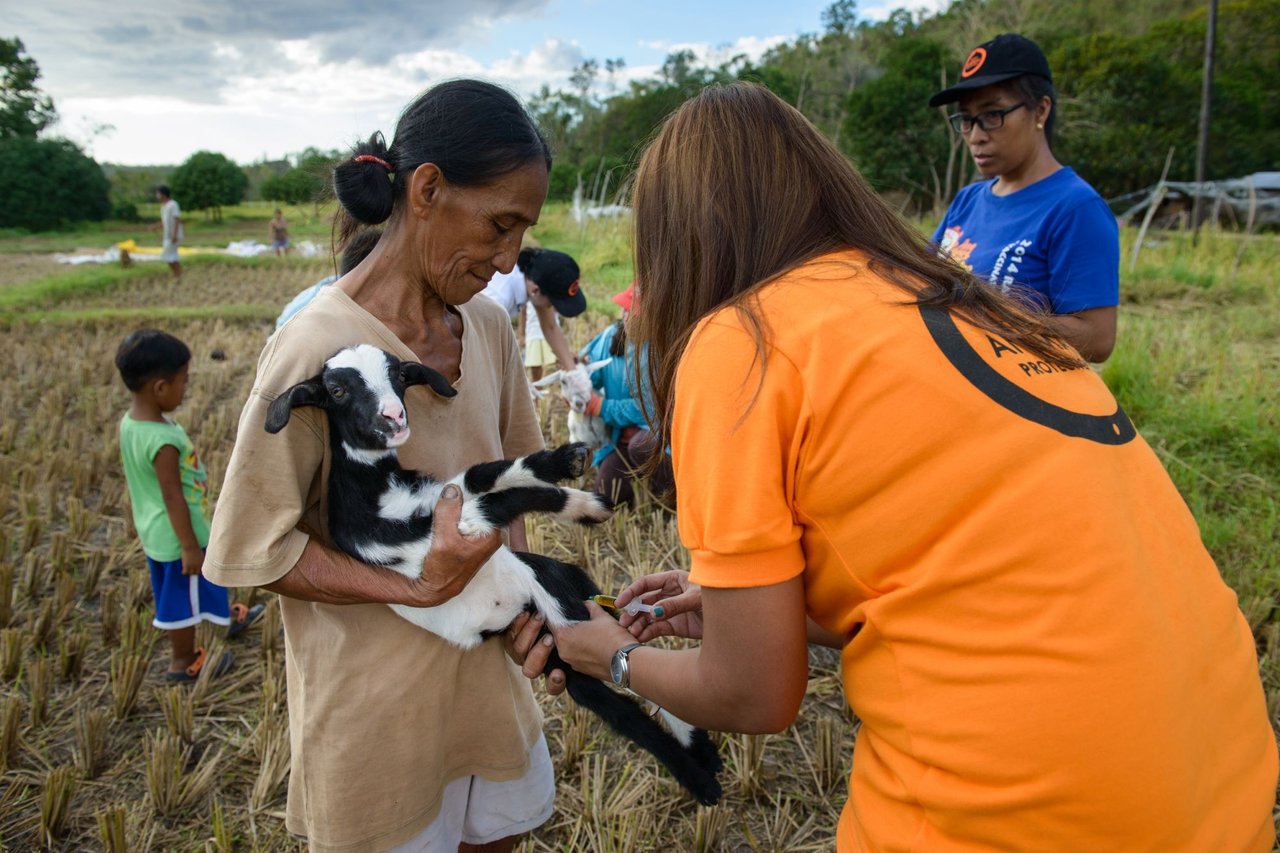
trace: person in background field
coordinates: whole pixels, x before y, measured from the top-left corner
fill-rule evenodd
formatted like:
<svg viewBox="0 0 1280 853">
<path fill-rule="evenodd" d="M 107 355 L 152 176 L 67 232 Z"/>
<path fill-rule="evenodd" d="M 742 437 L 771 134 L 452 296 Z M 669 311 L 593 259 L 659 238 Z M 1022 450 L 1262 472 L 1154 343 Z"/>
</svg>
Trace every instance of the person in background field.
<svg viewBox="0 0 1280 853">
<path fill-rule="evenodd" d="M 297 294 L 282 310 L 274 325 L 277 330 L 299 312 L 317 296 L 322 288 L 334 283 L 353 269 L 372 251 L 382 233 L 380 228 L 368 228 L 360 231 L 349 238 L 342 251 L 337 274 L 325 277 Z"/>
<path fill-rule="evenodd" d="M 202 577 L 204 551 L 209 539 L 209 523 L 204 506 L 208 477 L 185 430 L 168 416 L 182 403 L 189 378 L 190 350 L 182 341 L 162 331 L 143 329 L 126 336 L 117 350 L 115 365 L 131 396 L 131 405 L 120 421 L 120 450 L 134 521 L 149 568 L 156 610 L 153 624 L 170 636 L 171 656 L 165 679 L 170 682 L 193 682 L 208 663 L 206 650 L 195 646 L 196 625 L 203 620 L 229 627 L 228 638 L 236 638 L 262 615 L 264 606 L 229 605 L 227 590 Z M 214 676 L 223 674 L 232 666 L 233 654 L 227 650 L 213 668 Z"/>
<path fill-rule="evenodd" d="M 386 605 L 435 606 L 455 596 L 502 542 L 501 533 L 466 538 L 456 529 L 462 504 L 460 490 L 448 487 L 435 507 L 432 546 L 417 579 L 358 561 L 337 549 L 327 535 L 329 443 L 327 417 L 316 408 L 297 409 L 279 435 L 264 432 L 268 406 L 285 390 L 317 373 L 336 350 L 364 342 L 447 376 L 459 393 L 446 401 L 424 387 L 409 387 L 403 401 L 412 433 L 398 451 L 401 465 L 445 478 L 481 462 L 521 456 L 544 446 L 509 316 L 490 300 L 476 298 L 495 272 L 513 269 L 525 231 L 538 219 L 547 192 L 550 150 L 525 108 L 508 91 L 476 80 L 452 80 L 430 88 L 403 111 L 391 146 L 376 133 L 333 168 L 340 245 L 360 226 L 384 228 L 370 254 L 269 338 L 243 412 L 215 513 L 207 570 L 211 579 L 278 592 L 285 632 L 292 759 L 285 825 L 316 851 L 367 853 L 386 851 L 511 851 L 521 835 L 549 819 L 556 785 L 537 702 L 499 637 L 466 651 L 404 620 Z M 506 531 L 512 548 L 528 549 L 522 521 Z"/>
<path fill-rule="evenodd" d="M 929 106 L 958 105 L 948 119 L 965 140 L 983 179 L 958 192 L 932 237 L 943 253 L 978 276 L 1006 290 L 1015 286 L 1029 290 L 1034 301 L 1054 315 L 1051 322 L 1057 332 L 1089 361 L 1104 362 L 1114 349 L 1119 292 L 1119 242 L 1117 220 L 1099 194 L 1073 171 L 1057 161 L 1051 148 L 1058 101 L 1047 60 L 1036 43 L 1018 34 L 1002 34 L 974 49 L 963 64 L 958 83 L 930 97 Z"/>
<path fill-rule="evenodd" d="M 161 205 L 160 211 L 162 235 L 162 260 L 166 261 L 175 279 L 181 278 L 182 273 L 180 261 L 179 247 L 184 235 L 179 205 L 172 197 L 170 188 L 166 185 L 159 185 L 155 192 L 157 200 Z"/>
<path fill-rule="evenodd" d="M 636 374 L 636 347 L 626 339 L 625 323 L 634 306 L 634 283 L 611 299 L 622 308 L 622 317 L 600 333 L 579 352 L 589 364 L 609 359 L 609 363 L 591 374 L 593 386 L 602 391 L 604 396 L 593 395 L 586 414 L 599 416 L 609 428 L 609 442 L 595 451 L 593 462 L 598 468 L 594 490 L 615 505 L 634 505 L 634 482 L 656 451 L 664 454 L 648 479 L 648 486 L 656 498 L 666 505 L 674 506 L 674 484 L 669 457 L 655 441 L 646 419 L 641 396 L 633 392 L 633 378 Z"/>
<path fill-rule="evenodd" d="M 520 251 L 516 266 L 510 273 L 496 273 L 482 293 L 503 307 L 512 319 L 518 321 L 520 340 L 525 349 L 525 366 L 530 369 L 532 380 L 540 378 L 545 367 L 555 362 L 562 369 L 572 369 L 574 362 L 572 351 L 559 324 L 559 317 L 576 317 L 586 310 L 587 301 L 579 282 L 580 272 L 576 261 L 566 253 L 542 248 L 525 248 Z"/>
<path fill-rule="evenodd" d="M 579 673 L 613 680 L 689 723 L 712 731 L 780 732 L 800 714 L 807 686 L 809 641 L 839 648 L 845 698 L 860 721 L 846 804 L 833 833 L 838 851 L 1107 850 L 1111 851 L 1271 851 L 1278 758 L 1250 626 L 1203 544 L 1195 520 L 1161 464 L 1094 371 L 1060 338 L 1056 323 L 946 260 L 880 199 L 833 144 L 798 112 L 762 86 L 741 83 L 707 88 L 677 109 L 642 155 L 632 190 L 638 310 L 627 327 L 636 346 L 647 346 L 654 432 L 673 449 L 680 538 L 690 553 L 691 571 L 642 576 L 618 595 L 620 607 L 640 595 L 655 612 L 616 620 L 588 601 L 592 619 L 553 631 L 558 654 Z M 549 652 L 531 619 L 509 629 L 528 676 L 541 672 Z M 661 634 L 701 639 L 698 646 L 674 649 L 643 644 Z"/>
<path fill-rule="evenodd" d="M 269 235 L 271 248 L 277 257 L 282 257 L 286 254 L 288 246 L 287 226 L 281 208 L 275 208 L 273 218 L 269 224 Z"/>
</svg>

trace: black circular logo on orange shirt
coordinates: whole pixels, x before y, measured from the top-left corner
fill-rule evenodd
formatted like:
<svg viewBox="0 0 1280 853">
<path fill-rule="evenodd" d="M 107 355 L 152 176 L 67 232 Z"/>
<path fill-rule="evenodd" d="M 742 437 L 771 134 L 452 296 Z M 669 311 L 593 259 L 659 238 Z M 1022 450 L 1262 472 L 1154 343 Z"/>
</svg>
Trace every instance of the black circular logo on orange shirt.
<svg viewBox="0 0 1280 853">
<path fill-rule="evenodd" d="M 929 333 L 945 357 L 974 387 L 1003 408 L 1025 419 L 1049 428 L 1069 437 L 1077 437 L 1108 445 L 1123 445 L 1134 439 L 1137 430 L 1117 402 L 1116 412 L 1110 415 L 1093 415 L 1072 411 L 1043 400 L 1003 376 L 980 356 L 963 336 L 949 312 L 940 308 L 921 305 L 919 309 Z"/>
</svg>

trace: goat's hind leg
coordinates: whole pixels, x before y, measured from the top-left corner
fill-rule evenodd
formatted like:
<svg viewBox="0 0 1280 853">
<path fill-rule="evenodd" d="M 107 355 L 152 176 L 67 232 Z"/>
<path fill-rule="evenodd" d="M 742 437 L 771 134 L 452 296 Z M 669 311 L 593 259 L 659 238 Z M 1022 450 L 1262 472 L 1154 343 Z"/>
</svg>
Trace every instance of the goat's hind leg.
<svg viewBox="0 0 1280 853">
<path fill-rule="evenodd" d="M 715 805 L 723 794 L 716 774 L 720 767 L 720 760 L 706 732 L 697 729 L 694 748 L 686 748 L 679 740 L 645 712 L 638 703 L 626 695 L 619 693 L 597 680 L 574 671 L 553 651 L 545 672 L 558 668 L 564 670 L 567 688 L 573 700 L 597 715 L 613 730 L 652 754 L 697 801 L 705 805 Z"/>
</svg>

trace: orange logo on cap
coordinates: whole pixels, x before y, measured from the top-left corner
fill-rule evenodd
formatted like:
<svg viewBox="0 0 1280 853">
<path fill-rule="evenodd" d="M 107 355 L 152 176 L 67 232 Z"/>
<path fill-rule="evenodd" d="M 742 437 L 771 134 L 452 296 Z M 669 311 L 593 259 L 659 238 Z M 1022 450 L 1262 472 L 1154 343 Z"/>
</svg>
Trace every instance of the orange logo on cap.
<svg viewBox="0 0 1280 853">
<path fill-rule="evenodd" d="M 973 50 L 966 60 L 961 71 L 961 77 L 966 78 L 970 77 L 975 73 L 983 66 L 987 57 L 987 53 L 984 48 L 978 47 Z"/>
<path fill-rule="evenodd" d="M 576 279 L 567 289 L 567 294 L 570 296 L 576 296 L 579 291 L 579 283 Z"/>
</svg>

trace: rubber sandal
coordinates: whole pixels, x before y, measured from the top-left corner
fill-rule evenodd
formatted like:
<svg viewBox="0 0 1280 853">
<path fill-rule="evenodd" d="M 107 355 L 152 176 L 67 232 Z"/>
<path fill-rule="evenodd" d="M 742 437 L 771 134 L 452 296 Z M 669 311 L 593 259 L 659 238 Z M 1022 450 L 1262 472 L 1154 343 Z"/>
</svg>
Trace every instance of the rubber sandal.
<svg viewBox="0 0 1280 853">
<path fill-rule="evenodd" d="M 205 648 L 201 647 L 197 651 L 195 660 L 185 670 L 174 672 L 166 672 L 166 681 L 170 683 L 190 683 L 196 681 L 207 661 L 208 656 Z M 221 676 L 230 670 L 234 661 L 234 654 L 229 650 L 224 652 L 212 672 L 213 677 Z"/>
<path fill-rule="evenodd" d="M 227 637 L 234 640 L 261 618 L 265 610 L 265 605 L 257 604 L 250 608 L 240 602 L 236 602 L 231 605 L 230 623 L 227 632 Z"/>
</svg>

